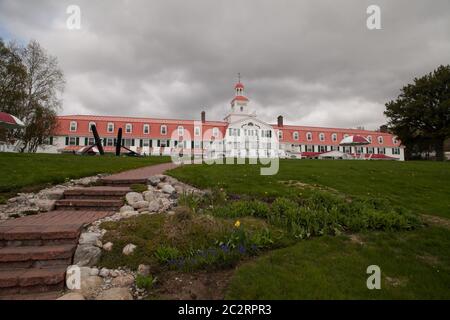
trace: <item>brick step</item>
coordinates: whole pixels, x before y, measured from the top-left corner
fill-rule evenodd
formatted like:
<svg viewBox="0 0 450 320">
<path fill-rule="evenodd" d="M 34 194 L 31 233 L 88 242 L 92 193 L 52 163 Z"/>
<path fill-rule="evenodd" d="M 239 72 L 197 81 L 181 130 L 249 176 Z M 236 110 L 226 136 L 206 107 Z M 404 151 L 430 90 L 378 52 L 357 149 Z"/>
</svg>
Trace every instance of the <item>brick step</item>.
<svg viewBox="0 0 450 320">
<path fill-rule="evenodd" d="M 56 259 L 48 260 L 33 260 L 13 262 L 0 262 L 0 271 L 3 270 L 26 269 L 33 268 L 52 268 L 62 266 L 66 267 L 72 264 L 72 256 L 67 258 Z"/>
<path fill-rule="evenodd" d="M 64 289 L 66 267 L 55 267 L 53 268 L 36 268 L 26 269 L 4 270 L 0 270 L 0 296 L 4 296 L 25 294 L 49 292 L 56 291 L 60 291 Z"/>
<path fill-rule="evenodd" d="M 42 245 L 52 243 L 54 240 L 57 244 L 59 241 L 64 242 L 76 242 L 83 226 L 78 224 L 74 224 L 72 225 L 51 225 L 47 226 L 43 225 L 6 226 L 0 225 L 0 242 L 4 245 L 10 245 L 15 244 L 15 246 L 28 245 Z"/>
<path fill-rule="evenodd" d="M 0 248 L 0 263 L 19 262 L 30 262 L 31 264 L 35 261 L 55 260 L 62 259 L 67 259 L 72 257 L 76 248 L 76 245 L 55 245 L 53 246 L 30 246 L 8 247 Z"/>
<path fill-rule="evenodd" d="M 76 245 L 77 243 L 77 239 L 75 238 L 69 238 L 65 239 L 48 239 L 26 240 L 12 240 L 10 241 L 0 240 L 0 249 L 4 247 L 10 247 L 33 246 L 44 246 L 67 245 Z"/>
<path fill-rule="evenodd" d="M 114 211 L 120 209 L 121 206 L 123 206 L 124 202 L 123 200 L 111 200 L 89 199 L 64 199 L 56 201 L 55 206 L 57 210 L 79 210 L 102 211 Z"/>
<path fill-rule="evenodd" d="M 46 300 L 57 300 L 61 295 L 61 291 L 58 286 L 58 288 L 56 291 L 52 290 L 49 292 L 22 294 L 10 295 L 0 296 L 0 300 L 37 300 L 41 301 Z"/>
<path fill-rule="evenodd" d="M 117 187 L 104 186 L 100 187 L 96 187 L 82 188 L 66 190 L 64 193 L 64 199 L 93 199 L 114 200 L 121 200 L 127 193 L 131 191 L 131 189 L 127 187 Z"/>
<path fill-rule="evenodd" d="M 101 183 L 105 186 L 124 187 L 128 187 L 134 184 L 147 184 L 147 178 L 143 178 L 125 179 L 111 179 L 105 178 L 100 180 L 100 184 Z"/>
</svg>

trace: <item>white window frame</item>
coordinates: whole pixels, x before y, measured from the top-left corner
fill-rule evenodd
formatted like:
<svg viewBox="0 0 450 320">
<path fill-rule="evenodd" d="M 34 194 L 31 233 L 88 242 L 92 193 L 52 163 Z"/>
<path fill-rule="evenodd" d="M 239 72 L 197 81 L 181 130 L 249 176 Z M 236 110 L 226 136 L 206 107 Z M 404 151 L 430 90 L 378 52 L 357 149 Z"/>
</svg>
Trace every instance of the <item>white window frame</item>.
<svg viewBox="0 0 450 320">
<path fill-rule="evenodd" d="M 167 135 L 167 125 L 161 125 L 160 130 L 160 134 L 163 135 Z"/>
<path fill-rule="evenodd" d="M 72 132 L 76 132 L 77 130 L 77 126 L 78 126 L 76 121 L 72 121 L 70 122 L 70 126 L 69 130 Z M 74 130 L 73 128 L 74 126 Z"/>
<path fill-rule="evenodd" d="M 293 132 L 293 139 L 295 140 L 299 140 L 299 135 L 298 131 L 294 131 L 296 132 Z"/>
<path fill-rule="evenodd" d="M 382 136 L 378 136 L 378 138 L 377 139 L 379 144 L 382 145 L 383 145 L 384 141 L 384 138 Z"/>
<path fill-rule="evenodd" d="M 392 141 L 394 145 L 397 145 L 398 143 L 398 138 L 396 137 L 392 137 Z"/>
<path fill-rule="evenodd" d="M 319 133 L 319 141 L 325 141 L 325 134 L 323 133 Z"/>
<path fill-rule="evenodd" d="M 201 134 L 200 127 L 196 126 L 195 128 L 194 126 L 194 136 L 200 136 Z"/>
<path fill-rule="evenodd" d="M 184 127 L 182 126 L 178 126 L 177 128 L 178 132 L 178 136 L 184 136 Z"/>
<path fill-rule="evenodd" d="M 88 127 L 89 132 L 92 132 L 92 125 L 96 126 L 96 123 L 94 122 L 89 122 Z"/>
<path fill-rule="evenodd" d="M 278 139 L 281 140 L 283 139 L 283 131 L 282 130 L 278 130 Z"/>
<path fill-rule="evenodd" d="M 147 134 L 146 135 L 150 134 L 150 125 L 148 124 L 144 124 L 143 127 L 143 134 Z"/>
<path fill-rule="evenodd" d="M 367 140 L 371 143 L 372 143 L 372 136 L 368 135 L 370 136 L 367 136 Z"/>
<path fill-rule="evenodd" d="M 113 133 L 114 131 L 114 123 L 110 122 L 108 123 L 107 124 L 107 132 L 109 133 Z M 110 127 L 112 127 L 112 130 L 110 130 Z"/>
<path fill-rule="evenodd" d="M 131 123 L 127 123 L 125 126 L 125 133 L 132 133 L 133 129 L 133 127 Z M 131 130 L 128 130 L 129 129 Z"/>
<path fill-rule="evenodd" d="M 332 137 L 332 141 L 335 142 L 337 142 L 337 134 L 335 133 L 333 133 L 331 137 Z"/>
<path fill-rule="evenodd" d="M 313 136 L 311 132 L 307 132 L 306 137 L 307 137 L 307 141 L 312 141 L 313 140 Z"/>
<path fill-rule="evenodd" d="M 214 127 L 212 131 L 212 135 L 217 138 L 219 135 L 219 129 L 216 127 Z"/>
</svg>

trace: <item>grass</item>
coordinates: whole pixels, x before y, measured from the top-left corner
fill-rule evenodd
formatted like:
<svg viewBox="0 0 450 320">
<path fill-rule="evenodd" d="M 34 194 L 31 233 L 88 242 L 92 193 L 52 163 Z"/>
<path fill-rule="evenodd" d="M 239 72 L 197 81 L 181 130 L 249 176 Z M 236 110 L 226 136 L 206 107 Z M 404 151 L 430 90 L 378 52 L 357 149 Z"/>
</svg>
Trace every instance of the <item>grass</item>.
<svg viewBox="0 0 450 320">
<path fill-rule="evenodd" d="M 450 299 L 449 285 L 450 281 L 450 233 L 448 229 L 429 227 L 412 232 L 390 233 L 367 233 L 358 235 L 362 244 L 350 240 L 348 236 L 332 237 L 327 236 L 300 242 L 293 246 L 269 252 L 264 256 L 240 266 L 232 279 L 227 295 L 227 299 Z M 381 290 L 368 290 L 366 286 L 367 275 L 366 268 L 370 265 L 378 265 L 381 270 Z"/>
<path fill-rule="evenodd" d="M 169 175 L 202 188 L 210 188 L 215 187 L 222 188 L 231 194 L 244 194 L 268 199 L 281 196 L 294 197 L 310 191 L 308 186 L 315 186 L 337 191 L 352 196 L 378 198 L 386 200 L 393 204 L 425 214 L 434 215 L 450 218 L 450 163 L 426 162 L 341 161 L 293 160 L 281 160 L 279 174 L 272 176 L 260 176 L 260 165 L 198 165 L 184 166 L 170 171 Z"/>
<path fill-rule="evenodd" d="M 147 157 L 143 158 L 127 157 L 116 157 L 109 155 L 101 156 L 78 156 L 66 154 L 32 154 L 0 153 L 0 167 L 3 173 L 0 176 L 0 203 L 20 191 L 32 191 L 41 189 L 48 185 L 62 183 L 68 180 L 94 175 L 100 173 L 113 173 L 164 162 L 170 161 L 170 157 Z"/>
</svg>

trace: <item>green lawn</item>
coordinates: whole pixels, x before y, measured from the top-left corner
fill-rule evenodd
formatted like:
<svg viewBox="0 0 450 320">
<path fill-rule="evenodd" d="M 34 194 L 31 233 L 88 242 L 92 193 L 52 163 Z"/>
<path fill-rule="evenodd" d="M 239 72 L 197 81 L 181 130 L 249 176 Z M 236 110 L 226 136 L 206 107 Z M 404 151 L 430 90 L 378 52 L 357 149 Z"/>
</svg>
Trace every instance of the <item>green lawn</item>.
<svg viewBox="0 0 450 320">
<path fill-rule="evenodd" d="M 308 240 L 300 240 L 295 245 L 271 251 L 238 267 L 231 281 L 226 298 L 232 299 L 446 299 L 450 299 L 450 231 L 446 218 L 450 218 L 450 163 L 420 162 L 331 161 L 282 160 L 278 174 L 274 176 L 261 176 L 257 165 L 201 165 L 180 167 L 169 172 L 175 177 L 200 187 L 221 188 L 230 194 L 245 194 L 269 201 L 277 197 L 300 198 L 308 195 L 318 189 L 360 198 L 368 197 L 386 200 L 395 205 L 421 213 L 444 217 L 448 227 L 425 226 L 412 231 L 386 232 L 366 232 L 351 236 L 355 239 L 351 241 L 349 235 L 313 237 Z M 370 265 L 378 265 L 382 270 L 382 290 L 368 290 L 366 286 L 366 268 Z"/>
<path fill-rule="evenodd" d="M 278 196 L 298 194 L 302 190 L 281 184 L 280 181 L 294 180 L 309 184 L 316 184 L 333 188 L 348 195 L 376 197 L 386 199 L 397 205 L 422 213 L 450 218 L 450 163 L 424 162 L 344 161 L 292 160 L 281 160 L 279 174 L 272 176 L 263 176 L 259 174 L 260 167 L 256 165 L 204 165 L 186 166 L 172 170 L 169 174 L 200 187 L 220 187 L 231 193 L 241 193 L 260 196 Z"/>
<path fill-rule="evenodd" d="M 63 182 L 68 179 L 78 178 L 93 175 L 100 173 L 113 173 L 145 166 L 169 161 L 170 157 L 147 157 L 143 158 L 125 157 L 116 157 L 109 155 L 101 157 L 99 156 L 77 156 L 69 154 L 32 154 L 0 153 L 0 167 L 2 170 L 0 177 L 0 202 L 6 198 L 21 190 L 35 190 L 43 187 L 47 184 L 55 184 Z"/>
</svg>

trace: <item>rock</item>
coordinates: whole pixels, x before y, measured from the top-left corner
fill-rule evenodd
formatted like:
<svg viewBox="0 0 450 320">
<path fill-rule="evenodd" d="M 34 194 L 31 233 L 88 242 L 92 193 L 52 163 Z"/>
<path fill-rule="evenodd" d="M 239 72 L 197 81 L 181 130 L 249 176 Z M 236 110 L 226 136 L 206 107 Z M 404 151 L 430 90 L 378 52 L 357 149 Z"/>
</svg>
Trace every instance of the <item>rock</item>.
<svg viewBox="0 0 450 320">
<path fill-rule="evenodd" d="M 132 244 L 127 244 L 123 249 L 123 254 L 128 256 L 129 255 L 133 253 L 136 248 L 136 245 Z"/>
<path fill-rule="evenodd" d="M 133 207 L 128 205 L 125 205 L 120 208 L 120 213 L 131 211 L 134 211 L 134 208 Z"/>
<path fill-rule="evenodd" d="M 148 276 L 150 273 L 150 266 L 148 265 L 141 264 L 138 266 L 137 273 L 140 275 L 144 276 Z"/>
<path fill-rule="evenodd" d="M 129 218 L 138 214 L 138 212 L 134 211 L 125 211 L 127 212 L 122 212 L 120 213 L 120 217 L 126 219 L 124 218 Z"/>
<path fill-rule="evenodd" d="M 129 287 L 133 284 L 135 280 L 133 276 L 131 275 L 125 275 L 123 276 L 119 276 L 113 279 L 111 283 L 113 286 L 124 287 Z"/>
<path fill-rule="evenodd" d="M 161 207 L 161 203 L 160 200 L 153 200 L 153 201 L 149 203 L 148 210 L 148 211 L 153 212 L 157 212 L 159 211 Z"/>
<path fill-rule="evenodd" d="M 114 278 L 118 277 L 119 276 L 119 272 L 116 270 L 111 270 L 110 272 L 110 276 Z"/>
<path fill-rule="evenodd" d="M 150 202 L 156 199 L 156 197 L 154 193 L 155 192 L 149 191 L 145 191 L 144 193 L 143 191 L 143 196 L 145 200 L 146 201 Z"/>
<path fill-rule="evenodd" d="M 97 268 L 91 268 L 90 271 L 90 276 L 98 276 L 99 274 L 99 269 Z"/>
<path fill-rule="evenodd" d="M 164 212 L 170 209 L 172 205 L 171 201 L 169 199 L 163 198 L 160 200 L 161 206 L 159 210 L 159 212 Z"/>
<path fill-rule="evenodd" d="M 87 298 L 93 297 L 99 289 L 103 282 L 100 277 L 91 275 L 92 269 L 88 267 L 68 266 L 66 274 L 66 284 L 68 288 L 72 290 L 72 292 L 78 293 Z"/>
<path fill-rule="evenodd" d="M 110 273 L 110 270 L 106 268 L 102 268 L 99 272 L 99 276 L 104 277 L 108 277 Z"/>
<path fill-rule="evenodd" d="M 136 203 L 144 200 L 142 194 L 135 192 L 130 192 L 126 194 L 126 200 L 128 204 L 132 206 Z"/>
<path fill-rule="evenodd" d="M 54 190 L 50 190 L 44 193 L 44 197 L 49 200 L 59 200 L 63 198 L 64 194 L 64 189 L 56 189 Z"/>
<path fill-rule="evenodd" d="M 152 176 L 148 178 L 148 184 L 149 184 L 153 186 L 157 186 L 160 181 L 161 181 L 159 177 L 157 176 Z"/>
<path fill-rule="evenodd" d="M 162 191 L 167 194 L 172 194 L 176 192 L 175 188 L 173 187 L 169 184 L 165 184 L 162 188 Z"/>
<path fill-rule="evenodd" d="M 132 296 L 127 288 L 111 288 L 109 289 L 104 291 L 97 296 L 96 300 L 133 300 Z"/>
<path fill-rule="evenodd" d="M 76 292 L 70 292 L 56 299 L 59 300 L 85 300 L 84 296 L 80 293 Z"/>
<path fill-rule="evenodd" d="M 175 185 L 174 187 L 177 193 L 182 194 L 186 192 L 186 190 L 180 185 Z"/>
<path fill-rule="evenodd" d="M 148 201 L 142 200 L 144 201 L 139 201 L 134 203 L 133 206 L 135 209 L 139 209 L 148 207 L 149 203 Z"/>
<path fill-rule="evenodd" d="M 99 233 L 91 232 L 81 233 L 79 240 L 79 244 L 82 245 L 91 245 L 93 246 L 97 244 L 97 242 L 101 236 L 101 234 Z"/>
<path fill-rule="evenodd" d="M 38 200 L 35 202 L 36 206 L 41 210 L 39 211 L 45 212 L 49 211 L 54 210 L 55 206 L 55 200 Z"/>
<path fill-rule="evenodd" d="M 106 251 L 111 251 L 113 247 L 113 243 L 111 242 L 107 242 L 107 243 L 103 245 L 103 249 Z"/>
<path fill-rule="evenodd" d="M 78 246 L 75 252 L 74 259 L 74 264 L 78 265 L 79 266 L 89 266 L 96 265 L 98 262 L 100 258 L 101 254 L 101 249 L 97 247 L 91 245 L 87 245 L 83 244 Z"/>
</svg>

